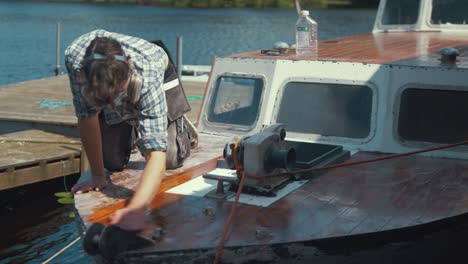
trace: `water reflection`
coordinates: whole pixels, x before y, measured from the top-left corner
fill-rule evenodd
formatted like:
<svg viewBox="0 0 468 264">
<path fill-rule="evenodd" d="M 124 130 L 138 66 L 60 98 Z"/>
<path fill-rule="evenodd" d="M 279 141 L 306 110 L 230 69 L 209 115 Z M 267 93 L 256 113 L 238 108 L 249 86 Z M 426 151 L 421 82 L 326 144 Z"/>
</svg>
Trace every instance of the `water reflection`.
<svg viewBox="0 0 468 264">
<path fill-rule="evenodd" d="M 73 205 L 62 205 L 56 202 L 58 198 L 53 195 L 57 191 L 63 191 L 64 187 L 63 179 L 59 179 L 51 182 L 46 182 L 39 185 L 35 184 L 11 190 L 2 191 L 0 194 L 1 205 L 0 210 L 0 217 L 2 220 L 2 238 L 0 241 L 0 263 L 36 263 L 44 261 L 73 241 L 78 235 L 77 227 L 74 218 L 70 218 L 70 213 L 74 211 Z M 90 260 L 82 250 L 80 241 L 68 249 L 64 254 L 57 257 L 53 263 L 76 263 Z M 67 179 L 70 183 L 73 179 Z"/>
</svg>

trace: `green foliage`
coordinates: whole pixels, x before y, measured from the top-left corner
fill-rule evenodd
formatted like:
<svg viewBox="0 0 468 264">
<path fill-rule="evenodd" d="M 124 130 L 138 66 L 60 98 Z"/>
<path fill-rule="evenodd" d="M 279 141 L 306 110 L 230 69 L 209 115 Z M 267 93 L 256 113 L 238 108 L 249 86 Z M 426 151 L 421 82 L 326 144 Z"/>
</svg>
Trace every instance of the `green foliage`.
<svg viewBox="0 0 468 264">
<path fill-rule="evenodd" d="M 69 192 L 56 192 L 58 193 L 54 193 L 54 197 L 55 196 L 60 198 L 57 200 L 58 203 L 63 204 L 73 204 L 74 202 L 74 200 L 72 194 Z"/>
<path fill-rule="evenodd" d="M 351 4 L 351 0 L 302 0 L 301 2 L 301 6 L 307 7 L 320 8 L 339 7 L 352 5 Z"/>
<path fill-rule="evenodd" d="M 72 194 L 69 192 L 56 192 L 58 193 L 54 193 L 54 196 L 61 198 L 72 198 Z"/>
<path fill-rule="evenodd" d="M 135 4 L 161 6 L 181 7 L 204 8 L 256 8 L 295 8 L 295 0 L 33 0 L 32 1 L 67 2 L 83 2 L 106 3 L 114 3 Z M 313 8 L 353 7 L 377 7 L 379 0 L 300 0 L 301 7 L 305 9 L 312 7 Z M 31 1 L 31 0 L 19 0 L 22 1 Z"/>
<path fill-rule="evenodd" d="M 58 203 L 66 205 L 67 204 L 74 204 L 74 199 L 72 198 L 61 198 L 57 200 Z"/>
</svg>

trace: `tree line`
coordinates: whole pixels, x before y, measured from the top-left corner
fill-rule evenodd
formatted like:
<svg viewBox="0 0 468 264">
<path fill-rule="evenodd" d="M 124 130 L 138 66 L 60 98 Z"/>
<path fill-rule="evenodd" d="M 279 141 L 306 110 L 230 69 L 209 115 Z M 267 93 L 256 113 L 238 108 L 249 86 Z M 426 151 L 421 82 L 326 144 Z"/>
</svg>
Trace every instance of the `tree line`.
<svg viewBox="0 0 468 264">
<path fill-rule="evenodd" d="M 137 4 L 161 6 L 181 7 L 204 8 L 217 8 L 224 7 L 247 8 L 294 8 L 294 0 L 116 0 L 95 0 L 98 2 L 133 2 Z M 318 8 L 341 7 L 375 8 L 378 4 L 379 0 L 300 0 L 301 7 L 313 7 Z"/>
</svg>

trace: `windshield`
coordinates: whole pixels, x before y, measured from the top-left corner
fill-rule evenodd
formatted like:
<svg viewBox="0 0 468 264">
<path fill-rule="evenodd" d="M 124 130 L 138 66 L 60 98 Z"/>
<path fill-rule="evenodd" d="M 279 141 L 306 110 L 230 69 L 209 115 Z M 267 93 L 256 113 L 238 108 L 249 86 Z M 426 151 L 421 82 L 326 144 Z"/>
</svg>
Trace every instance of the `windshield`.
<svg viewBox="0 0 468 264">
<path fill-rule="evenodd" d="M 423 89 L 416 87 L 407 89 L 401 94 L 400 110 L 398 124 L 398 132 L 402 140 L 430 142 L 437 143 L 454 143 L 468 140 L 468 123 L 465 121 L 468 114 L 468 104 L 466 104 L 468 97 L 468 91 L 447 90 Z"/>
<path fill-rule="evenodd" d="M 419 13 L 420 5 L 420 0 L 387 0 L 385 6 L 382 22 L 383 25 L 391 25 L 414 24 L 417 22 Z"/>
<path fill-rule="evenodd" d="M 292 132 L 316 134 L 326 136 L 331 136 L 363 139 L 367 137 L 370 133 L 373 92 L 368 86 L 340 84 L 310 83 L 301 82 L 291 82 L 286 85 L 282 97 L 278 115 L 277 122 L 285 124 L 287 130 Z"/>
<path fill-rule="evenodd" d="M 208 114 L 208 121 L 216 123 L 240 125 L 243 126 L 249 126 L 253 125 L 257 117 L 259 109 L 261 96 L 264 84 L 262 79 L 249 77 L 239 77 L 223 76 L 218 79 L 213 97 L 210 104 L 210 108 Z"/>
<path fill-rule="evenodd" d="M 468 0 L 433 0 L 433 4 L 431 20 L 431 24 L 437 24 L 435 25 L 446 24 L 467 24 L 468 20 Z"/>
</svg>

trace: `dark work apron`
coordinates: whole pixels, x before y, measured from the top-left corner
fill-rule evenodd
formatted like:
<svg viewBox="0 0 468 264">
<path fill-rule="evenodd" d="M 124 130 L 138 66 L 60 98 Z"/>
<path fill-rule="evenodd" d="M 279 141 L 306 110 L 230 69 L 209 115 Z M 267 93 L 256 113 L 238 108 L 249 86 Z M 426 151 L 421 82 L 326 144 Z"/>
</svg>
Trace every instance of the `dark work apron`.
<svg viewBox="0 0 468 264">
<path fill-rule="evenodd" d="M 166 152 L 166 169 L 173 169 L 181 166 L 184 159 L 190 155 L 190 146 L 187 150 L 186 144 L 190 145 L 190 140 L 187 144 L 185 137 L 179 136 L 184 130 L 184 114 L 192 109 L 190 106 L 170 55 L 162 42 L 158 41 L 154 41 L 153 43 L 159 46 L 165 50 L 169 58 L 168 65 L 165 71 L 163 87 L 165 91 L 166 101 L 168 109 L 167 115 L 168 121 L 168 144 Z M 99 116 L 103 151 L 104 167 L 111 171 L 119 171 L 123 169 L 128 162 L 131 153 L 133 142 L 137 137 L 136 128 L 125 122 L 113 125 L 106 124 L 102 110 Z"/>
</svg>

